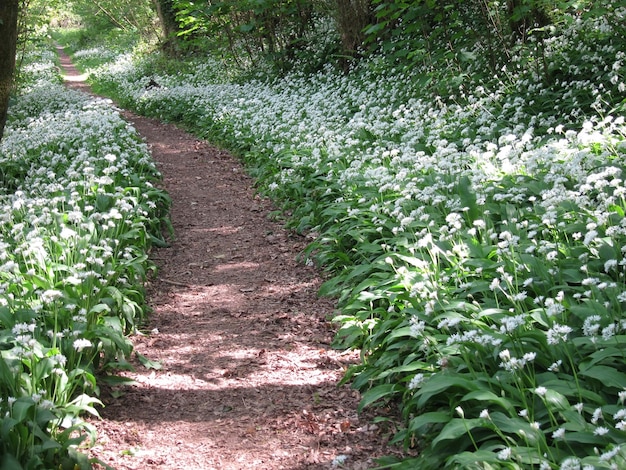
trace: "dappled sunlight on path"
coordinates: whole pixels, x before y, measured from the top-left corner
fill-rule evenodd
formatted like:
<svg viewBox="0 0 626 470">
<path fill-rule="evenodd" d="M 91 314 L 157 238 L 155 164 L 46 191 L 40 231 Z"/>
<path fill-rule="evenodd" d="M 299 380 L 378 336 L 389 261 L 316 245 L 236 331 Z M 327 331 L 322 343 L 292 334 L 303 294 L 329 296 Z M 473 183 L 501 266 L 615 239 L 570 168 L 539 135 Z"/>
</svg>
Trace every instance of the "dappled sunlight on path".
<svg viewBox="0 0 626 470">
<path fill-rule="evenodd" d="M 62 72 L 61 75 L 64 81 L 73 83 L 73 86 L 87 81 L 88 77 L 88 73 L 80 73 L 72 63 L 70 58 L 64 51 L 62 47 L 57 45 L 56 47 Z M 86 89 L 81 91 L 87 91 Z"/>
<path fill-rule="evenodd" d="M 121 373 L 134 383 L 103 387 L 103 419 L 92 421 L 100 437 L 91 454 L 117 469 L 296 469 L 331 468 L 334 457 L 346 456 L 353 470 L 373 465 L 372 457 L 386 454 L 386 437 L 357 415 L 358 393 L 337 385 L 347 367 L 357 359 L 357 353 L 340 353 L 330 348 L 334 332 L 328 321 L 335 304 L 315 295 L 322 281 L 315 269 L 295 261 L 308 240 L 289 232 L 267 216 L 276 208 L 255 193 L 252 181 L 233 157 L 172 126 L 124 111 L 124 115 L 146 141 L 164 177 L 162 184 L 173 200 L 171 218 L 175 233 L 169 247 L 153 249 L 152 257 L 159 271 L 147 286 L 152 313 L 141 333 L 132 338 L 137 352 L 150 361 L 151 369 L 142 366 L 136 357 L 131 359 L 136 370 Z M 77 72 L 69 71 L 68 85 L 87 91 Z M 69 59 L 62 58 L 62 66 L 69 67 Z"/>
</svg>

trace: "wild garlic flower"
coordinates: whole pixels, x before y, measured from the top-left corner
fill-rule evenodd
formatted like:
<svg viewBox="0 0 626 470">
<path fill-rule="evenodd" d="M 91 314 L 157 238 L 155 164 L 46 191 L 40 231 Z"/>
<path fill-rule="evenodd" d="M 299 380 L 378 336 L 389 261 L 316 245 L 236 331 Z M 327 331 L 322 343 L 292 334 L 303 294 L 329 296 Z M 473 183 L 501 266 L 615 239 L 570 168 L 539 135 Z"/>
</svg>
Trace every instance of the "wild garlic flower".
<svg viewBox="0 0 626 470">
<path fill-rule="evenodd" d="M 603 418 L 602 409 L 600 408 L 596 408 L 592 414 L 591 423 L 595 425 L 596 424 Z"/>
<path fill-rule="evenodd" d="M 421 337 L 425 330 L 426 324 L 424 321 L 420 321 L 418 317 L 413 316 L 410 320 L 410 332 L 411 336 L 416 337 Z"/>
<path fill-rule="evenodd" d="M 596 427 L 593 433 L 594 435 L 598 436 L 602 436 L 609 433 L 609 429 L 607 427 L 601 426 L 597 426 L 599 427 Z"/>
<path fill-rule="evenodd" d="M 561 325 L 554 323 L 552 327 L 546 332 L 547 341 L 549 345 L 555 345 L 567 341 L 567 337 L 573 330 L 572 328 L 566 325 Z"/>
<path fill-rule="evenodd" d="M 575 457 L 569 457 L 565 459 L 564 459 L 561 464 L 559 468 L 559 470 L 581 470 L 581 463 L 579 459 Z"/>
<path fill-rule="evenodd" d="M 420 388 L 423 384 L 425 380 L 425 378 L 424 374 L 420 373 L 414 376 L 411 380 L 407 386 L 409 390 L 414 390 Z"/>
<path fill-rule="evenodd" d="M 84 349 L 92 347 L 93 345 L 90 340 L 84 339 L 76 339 L 73 344 L 74 349 L 79 353 L 83 351 Z"/>
<path fill-rule="evenodd" d="M 500 460 L 510 460 L 512 456 L 512 449 L 509 447 L 505 447 L 497 453 L 497 458 Z"/>
</svg>

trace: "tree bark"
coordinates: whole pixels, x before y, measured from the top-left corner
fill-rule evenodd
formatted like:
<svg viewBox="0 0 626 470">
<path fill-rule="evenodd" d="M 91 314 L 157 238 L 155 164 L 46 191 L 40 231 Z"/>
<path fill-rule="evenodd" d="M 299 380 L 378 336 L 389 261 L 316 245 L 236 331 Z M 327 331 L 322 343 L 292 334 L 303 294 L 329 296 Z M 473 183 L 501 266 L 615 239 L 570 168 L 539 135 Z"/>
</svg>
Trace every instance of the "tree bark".
<svg viewBox="0 0 626 470">
<path fill-rule="evenodd" d="M 375 20 L 369 0 L 335 0 L 337 25 L 341 38 L 343 53 L 349 57 L 357 56 L 359 48 L 363 45 L 364 37 L 363 29 Z"/>
<path fill-rule="evenodd" d="M 13 84 L 13 78 L 16 60 L 17 34 L 17 28 L 19 5 L 19 0 L 1 0 L 0 3 L 0 139 L 2 138 L 7 118 L 7 114 L 9 99 Z"/>
<path fill-rule="evenodd" d="M 159 22 L 164 36 L 163 49 L 167 54 L 174 56 L 178 55 L 178 40 L 177 33 L 179 29 L 172 0 L 154 0 L 154 4 L 159 18 Z"/>
</svg>

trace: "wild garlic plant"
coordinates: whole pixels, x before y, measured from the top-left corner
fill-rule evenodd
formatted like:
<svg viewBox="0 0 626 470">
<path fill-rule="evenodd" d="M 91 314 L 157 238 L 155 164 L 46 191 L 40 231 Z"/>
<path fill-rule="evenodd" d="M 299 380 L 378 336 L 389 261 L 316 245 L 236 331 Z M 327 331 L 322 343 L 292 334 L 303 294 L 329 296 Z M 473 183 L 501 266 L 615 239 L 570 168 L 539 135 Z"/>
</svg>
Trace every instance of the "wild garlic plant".
<svg viewBox="0 0 626 470">
<path fill-rule="evenodd" d="M 94 429 L 80 418 L 83 413 L 97 414 L 98 392 L 97 373 L 107 373 L 118 367 L 127 367 L 132 346 L 125 335 L 137 328 L 145 310 L 142 285 L 149 267 L 146 253 L 153 242 L 159 242 L 161 223 L 167 214 L 168 197 L 153 184 L 160 176 L 146 148 L 135 132 L 107 102 L 64 88 L 54 70 L 54 54 L 39 49 L 28 56 L 19 94 L 9 110 L 9 123 L 0 146 L 0 354 L 0 459 L 12 468 L 56 468 L 68 460 L 89 468 L 88 458 L 76 452 L 76 447 L 87 436 L 94 440 Z"/>
<path fill-rule="evenodd" d="M 522 45 L 500 75 L 487 78 L 478 48 L 462 82 L 440 70 L 434 89 L 427 70 L 396 69 L 373 57 L 349 75 L 328 68 L 312 75 L 295 72 L 279 78 L 235 83 L 217 79 L 216 73 L 163 74 L 160 88 L 145 88 L 147 62 L 134 63 L 126 58 L 94 71 L 93 80 L 142 113 L 180 122 L 240 152 L 263 191 L 282 203 L 295 229 L 315 232 L 317 239 L 303 254 L 328 270 L 331 276 L 321 292 L 339 297 L 337 347 L 361 349 L 363 361 L 345 376 L 363 394 L 362 407 L 380 403 L 398 403 L 406 423 L 394 439 L 421 450 L 418 458 L 403 462 L 387 460 L 387 468 L 509 468 L 565 469 L 622 468 L 626 466 L 626 349 L 626 300 L 625 133 L 623 94 L 626 84 L 623 32 L 601 18 L 591 21 L 574 17 L 549 31 L 544 57 L 554 80 L 538 75 L 534 56 Z M 625 9 L 616 8 L 615 14 L 624 19 Z"/>
</svg>

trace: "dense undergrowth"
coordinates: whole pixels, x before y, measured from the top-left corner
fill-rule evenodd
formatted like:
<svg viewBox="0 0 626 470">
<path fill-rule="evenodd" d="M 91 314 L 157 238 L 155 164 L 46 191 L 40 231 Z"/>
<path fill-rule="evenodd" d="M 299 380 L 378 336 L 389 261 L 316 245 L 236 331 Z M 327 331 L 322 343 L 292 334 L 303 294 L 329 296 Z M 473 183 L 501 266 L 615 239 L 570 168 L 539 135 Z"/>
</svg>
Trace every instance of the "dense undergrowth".
<svg viewBox="0 0 626 470">
<path fill-rule="evenodd" d="M 99 385 L 106 380 L 114 380 L 114 371 L 126 367 L 133 347 L 125 335 L 137 329 L 146 311 L 143 284 L 151 266 L 146 257 L 151 245 L 162 242 L 161 229 L 169 207 L 169 197 L 153 185 L 161 178 L 145 146 L 134 131 L 107 102 L 63 87 L 51 46 L 32 46 L 22 66 L 18 91 L 9 110 L 9 120 L 0 149 L 0 467 L 4 469 L 91 469 L 92 461 L 77 449 L 95 439 L 95 429 L 82 419 L 85 414 L 97 415 Z"/>
<path fill-rule="evenodd" d="M 315 74 L 293 72 L 279 77 L 241 78 L 211 59 L 169 63 L 152 55 L 119 52 L 95 67 L 92 60 L 102 55 L 99 47 L 75 51 L 75 60 L 89 68 L 94 87 L 140 113 L 183 124 L 196 133 L 238 151 L 258 181 L 259 189 L 281 203 L 293 229 L 315 233 L 317 239 L 304 254 L 329 272 L 321 293 L 338 297 L 336 347 L 361 349 L 362 364 L 349 370 L 346 378 L 363 394 L 362 407 L 388 403 L 398 406 L 406 423 L 394 441 L 420 449 L 419 458 L 403 461 L 381 461 L 381 466 L 403 468 L 562 469 L 626 467 L 626 327 L 625 107 L 626 76 L 623 21 L 574 18 L 550 29 L 539 58 L 530 45 L 521 44 L 507 66 L 494 76 L 478 50 L 464 53 L 472 59 L 448 68 L 445 63 L 407 69 L 389 63 L 385 57 L 371 57 L 346 74 L 329 67 Z M 616 9 L 616 18 L 624 20 L 625 11 Z"/>
</svg>

